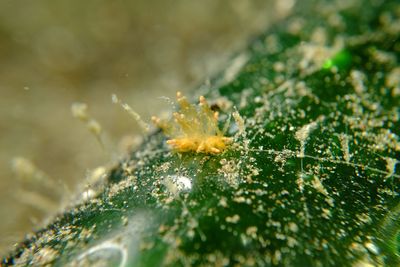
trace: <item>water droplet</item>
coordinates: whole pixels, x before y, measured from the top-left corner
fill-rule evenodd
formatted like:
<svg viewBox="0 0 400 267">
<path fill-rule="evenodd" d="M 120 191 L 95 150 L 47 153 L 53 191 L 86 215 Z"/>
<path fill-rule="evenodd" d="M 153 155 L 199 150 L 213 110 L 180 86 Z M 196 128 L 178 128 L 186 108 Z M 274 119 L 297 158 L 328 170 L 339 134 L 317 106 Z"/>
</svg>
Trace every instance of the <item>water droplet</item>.
<svg viewBox="0 0 400 267">
<path fill-rule="evenodd" d="M 167 188 L 172 194 L 185 193 L 190 192 L 192 188 L 192 182 L 190 178 L 180 175 L 169 175 L 171 176 L 167 176 L 165 180 L 165 184 Z"/>
</svg>

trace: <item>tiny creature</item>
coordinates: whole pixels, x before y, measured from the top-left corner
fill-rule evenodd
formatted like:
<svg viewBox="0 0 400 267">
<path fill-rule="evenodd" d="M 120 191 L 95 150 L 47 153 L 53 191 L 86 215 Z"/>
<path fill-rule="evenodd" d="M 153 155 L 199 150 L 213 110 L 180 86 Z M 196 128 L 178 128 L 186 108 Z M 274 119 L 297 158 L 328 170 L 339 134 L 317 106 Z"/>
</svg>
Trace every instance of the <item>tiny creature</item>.
<svg viewBox="0 0 400 267">
<path fill-rule="evenodd" d="M 177 101 L 180 107 L 180 111 L 173 113 L 173 119 L 169 122 L 163 121 L 156 117 L 151 117 L 154 124 L 161 128 L 166 136 L 170 138 L 167 142 L 172 148 L 174 150 L 181 153 L 186 152 L 191 152 L 211 154 L 218 154 L 223 152 L 228 146 L 232 142 L 232 138 L 226 137 L 224 136 L 224 132 L 219 129 L 218 124 L 219 112 L 214 112 L 208 104 L 204 96 L 200 96 L 198 107 L 189 103 L 187 99 L 179 92 L 177 92 Z"/>
</svg>

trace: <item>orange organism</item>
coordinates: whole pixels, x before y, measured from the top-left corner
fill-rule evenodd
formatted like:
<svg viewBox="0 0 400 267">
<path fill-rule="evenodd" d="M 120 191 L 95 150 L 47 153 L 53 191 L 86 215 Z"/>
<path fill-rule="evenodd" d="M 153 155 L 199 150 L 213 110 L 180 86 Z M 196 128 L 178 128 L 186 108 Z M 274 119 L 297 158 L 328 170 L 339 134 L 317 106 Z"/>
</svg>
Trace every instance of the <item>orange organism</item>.
<svg viewBox="0 0 400 267">
<path fill-rule="evenodd" d="M 167 142 L 176 152 L 191 152 L 213 154 L 218 154 L 223 152 L 231 142 L 233 138 L 225 137 L 223 132 L 218 128 L 218 112 L 213 112 L 206 100 L 203 96 L 200 96 L 198 107 L 188 102 L 186 98 L 179 92 L 177 92 L 177 101 L 180 107 L 180 111 L 173 113 L 173 119 L 169 122 L 163 121 L 156 117 L 152 117 L 152 121 L 170 138 Z"/>
</svg>

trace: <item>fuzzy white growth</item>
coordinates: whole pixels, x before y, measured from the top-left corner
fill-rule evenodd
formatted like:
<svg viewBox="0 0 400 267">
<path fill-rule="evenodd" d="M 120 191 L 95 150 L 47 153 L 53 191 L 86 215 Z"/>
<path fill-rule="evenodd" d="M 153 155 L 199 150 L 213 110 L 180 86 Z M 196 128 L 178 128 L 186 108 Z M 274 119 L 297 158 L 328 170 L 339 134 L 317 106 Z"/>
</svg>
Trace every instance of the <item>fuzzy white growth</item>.
<svg viewBox="0 0 400 267">
<path fill-rule="evenodd" d="M 311 132 L 317 128 L 317 124 L 316 122 L 312 122 L 300 128 L 295 134 L 295 138 L 299 141 L 300 141 L 300 145 L 301 145 L 299 154 L 297 155 L 302 158 L 304 157 L 304 156 L 306 140 L 307 140 Z"/>
<path fill-rule="evenodd" d="M 77 118 L 82 121 L 87 121 L 89 117 L 88 114 L 88 108 L 87 104 L 83 103 L 74 103 L 71 105 L 71 109 L 72 115 L 76 118 Z"/>
<path fill-rule="evenodd" d="M 88 201 L 94 197 L 98 195 L 98 193 L 104 189 L 104 187 L 107 175 L 107 168 L 102 166 L 94 169 L 87 174 L 84 186 L 84 191 L 80 192 L 78 197 L 85 202 Z"/>
<path fill-rule="evenodd" d="M 25 182 L 30 183 L 37 183 L 51 190 L 61 191 L 60 186 L 49 177 L 41 170 L 30 160 L 22 157 L 16 157 L 11 160 L 12 169 L 19 179 Z"/>
<path fill-rule="evenodd" d="M 97 141 L 98 141 L 102 148 L 104 148 L 104 145 L 101 136 L 102 132 L 102 128 L 99 122 L 98 122 L 88 114 L 88 106 L 86 103 L 82 103 L 76 102 L 71 105 L 71 110 L 73 117 L 74 117 L 85 123 L 87 128 L 95 137 Z"/>
<path fill-rule="evenodd" d="M 343 156 L 346 162 L 350 162 L 351 156 L 349 148 L 349 143 L 348 136 L 344 134 L 340 134 L 339 137 L 340 142 L 343 152 Z"/>
<path fill-rule="evenodd" d="M 17 200 L 23 203 L 39 210 L 45 213 L 54 212 L 58 207 L 59 198 L 64 196 L 66 190 L 68 191 L 65 184 L 57 183 L 48 176 L 31 161 L 22 157 L 17 157 L 12 160 L 12 169 L 18 179 L 22 181 L 24 185 L 29 187 L 28 189 L 18 188 L 16 189 L 15 196 L 17 196 Z"/>
<path fill-rule="evenodd" d="M 244 133 L 245 129 L 245 122 L 243 118 L 239 113 L 237 110 L 233 112 L 232 115 L 234 119 L 236 124 L 238 127 L 238 135 L 240 135 Z"/>
<path fill-rule="evenodd" d="M 300 146 L 300 152 L 298 153 L 298 157 L 303 158 L 304 158 L 305 154 L 305 147 L 307 140 L 312 132 L 317 128 L 319 122 L 323 121 L 326 118 L 323 116 L 321 116 L 317 118 L 317 120 L 305 125 L 298 130 L 297 130 L 295 134 L 295 138 L 299 141 L 300 141 L 301 148 Z"/>
<path fill-rule="evenodd" d="M 112 96 L 112 101 L 114 104 L 118 104 L 135 120 L 144 134 L 148 133 L 150 130 L 150 126 L 141 119 L 140 115 L 131 108 L 127 103 L 123 103 L 114 93 Z"/>
<path fill-rule="evenodd" d="M 102 129 L 100 124 L 95 120 L 91 119 L 92 120 L 88 121 L 87 126 L 90 132 L 91 132 L 96 136 L 100 136 Z"/>
<path fill-rule="evenodd" d="M 395 174 L 395 172 L 396 164 L 400 162 L 397 159 L 388 157 L 385 157 L 386 163 L 386 168 L 388 172 L 388 173 L 385 178 L 385 179 L 389 178 Z"/>
<path fill-rule="evenodd" d="M 59 206 L 51 199 L 37 192 L 25 190 L 23 189 L 17 189 L 14 195 L 18 195 L 18 201 L 19 201 L 24 204 L 39 210 L 44 213 L 47 213 L 55 211 Z"/>
</svg>

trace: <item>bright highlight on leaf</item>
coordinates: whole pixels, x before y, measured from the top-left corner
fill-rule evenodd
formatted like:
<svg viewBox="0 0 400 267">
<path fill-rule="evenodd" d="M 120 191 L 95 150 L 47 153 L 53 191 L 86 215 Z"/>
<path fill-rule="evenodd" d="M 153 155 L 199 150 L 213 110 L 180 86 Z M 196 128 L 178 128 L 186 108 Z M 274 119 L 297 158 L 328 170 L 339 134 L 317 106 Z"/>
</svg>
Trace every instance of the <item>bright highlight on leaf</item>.
<svg viewBox="0 0 400 267">
<path fill-rule="evenodd" d="M 180 111 L 173 114 L 173 118 L 170 122 L 163 121 L 156 117 L 152 117 L 153 122 L 162 129 L 165 134 L 170 138 L 167 142 L 176 152 L 191 152 L 211 154 L 218 154 L 223 152 L 227 147 L 231 143 L 232 139 L 224 136 L 224 132 L 219 129 L 218 124 L 218 112 L 213 111 L 208 104 L 204 96 L 200 96 L 198 106 L 189 103 L 186 98 L 179 92 L 177 92 L 177 101 L 180 107 Z"/>
<path fill-rule="evenodd" d="M 339 68 L 339 69 L 348 67 L 350 65 L 352 56 L 351 56 L 350 52 L 346 50 L 343 50 L 339 52 L 334 56 L 333 57 L 328 59 L 324 62 L 323 67 L 325 69 L 329 69 L 335 66 Z"/>
</svg>

